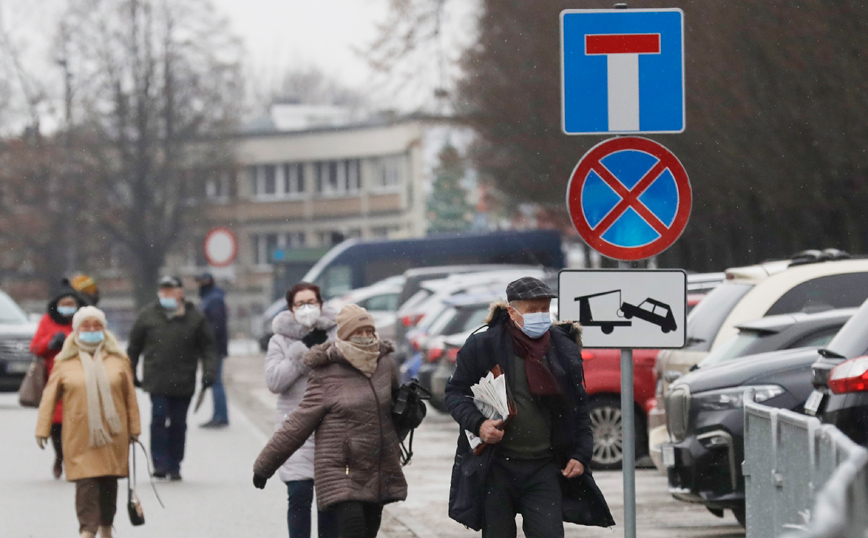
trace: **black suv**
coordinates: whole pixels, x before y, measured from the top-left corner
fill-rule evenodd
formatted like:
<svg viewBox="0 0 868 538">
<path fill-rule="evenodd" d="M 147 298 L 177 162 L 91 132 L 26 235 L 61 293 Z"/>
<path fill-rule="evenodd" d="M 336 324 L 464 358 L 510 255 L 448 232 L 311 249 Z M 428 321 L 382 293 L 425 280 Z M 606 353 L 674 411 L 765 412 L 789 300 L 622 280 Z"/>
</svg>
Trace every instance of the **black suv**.
<svg viewBox="0 0 868 538">
<path fill-rule="evenodd" d="M 820 356 L 818 348 L 803 348 L 753 355 L 688 374 L 673 384 L 665 402 L 669 432 L 674 442 L 663 447 L 664 462 L 667 468 L 670 493 L 682 501 L 703 503 L 712 513 L 721 517 L 725 509 L 732 510 L 740 523 L 744 526 L 744 480 L 741 468 L 744 457 L 744 429 L 743 396 L 746 388 L 756 388 L 756 401 L 768 406 L 802 412 L 812 391 L 811 367 Z M 834 337 L 823 352 L 851 356 L 862 355 L 868 347 L 868 301 L 865 302 Z"/>
<path fill-rule="evenodd" d="M 838 336 L 825 348 L 820 350 L 820 358 L 812 365 L 812 383 L 815 389 L 805 405 L 806 414 L 819 416 L 822 422 L 834 425 L 858 444 L 868 447 L 868 372 L 868 335 L 868 300 L 855 316 L 841 330 Z"/>
</svg>

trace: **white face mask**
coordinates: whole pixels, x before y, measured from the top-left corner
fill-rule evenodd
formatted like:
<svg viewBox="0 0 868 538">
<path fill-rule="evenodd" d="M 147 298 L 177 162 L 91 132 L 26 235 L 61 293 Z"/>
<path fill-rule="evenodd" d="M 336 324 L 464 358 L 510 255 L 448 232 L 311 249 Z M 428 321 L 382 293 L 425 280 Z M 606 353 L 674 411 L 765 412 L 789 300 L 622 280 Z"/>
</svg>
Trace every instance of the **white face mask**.
<svg viewBox="0 0 868 538">
<path fill-rule="evenodd" d="M 315 305 L 304 305 L 294 310 L 294 317 L 299 323 L 306 327 L 312 327 L 321 314 L 320 306 Z"/>
</svg>

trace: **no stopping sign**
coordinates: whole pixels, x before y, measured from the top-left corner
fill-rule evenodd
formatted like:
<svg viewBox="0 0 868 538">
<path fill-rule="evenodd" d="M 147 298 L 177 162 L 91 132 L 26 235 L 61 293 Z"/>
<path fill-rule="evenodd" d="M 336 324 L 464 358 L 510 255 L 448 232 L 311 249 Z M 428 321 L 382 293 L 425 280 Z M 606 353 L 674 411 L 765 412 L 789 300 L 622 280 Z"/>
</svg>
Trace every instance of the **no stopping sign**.
<svg viewBox="0 0 868 538">
<path fill-rule="evenodd" d="M 204 254 L 209 265 L 214 267 L 221 268 L 229 267 L 234 261 L 237 255 L 237 241 L 233 232 L 227 228 L 219 227 L 209 231 L 204 241 Z"/>
</svg>

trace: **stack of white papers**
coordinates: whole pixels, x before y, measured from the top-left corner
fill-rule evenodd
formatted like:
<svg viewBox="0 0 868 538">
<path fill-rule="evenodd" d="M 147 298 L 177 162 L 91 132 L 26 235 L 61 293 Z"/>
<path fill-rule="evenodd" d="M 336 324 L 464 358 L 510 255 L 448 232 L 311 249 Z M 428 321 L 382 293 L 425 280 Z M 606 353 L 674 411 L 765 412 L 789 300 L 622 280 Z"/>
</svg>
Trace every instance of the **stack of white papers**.
<svg viewBox="0 0 868 538">
<path fill-rule="evenodd" d="M 509 408 L 507 394 L 505 374 L 495 377 L 493 373 L 489 372 L 487 376 L 481 378 L 479 382 L 471 387 L 474 403 L 480 411 L 487 419 L 496 420 L 505 420 L 509 415 Z M 465 430 L 471 449 L 474 449 L 482 443 L 482 439 L 469 431 Z"/>
</svg>

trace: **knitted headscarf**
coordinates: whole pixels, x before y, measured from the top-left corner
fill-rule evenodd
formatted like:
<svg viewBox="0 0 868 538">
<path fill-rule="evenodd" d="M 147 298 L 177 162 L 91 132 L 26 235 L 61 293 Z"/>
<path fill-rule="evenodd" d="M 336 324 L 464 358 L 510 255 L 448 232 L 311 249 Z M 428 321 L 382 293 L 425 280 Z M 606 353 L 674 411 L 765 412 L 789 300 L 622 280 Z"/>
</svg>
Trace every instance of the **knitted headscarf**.
<svg viewBox="0 0 868 538">
<path fill-rule="evenodd" d="M 375 328 L 373 317 L 363 308 L 353 304 L 348 304 L 341 309 L 337 316 L 337 338 L 334 345 L 351 365 L 370 378 L 376 370 L 380 353 L 380 345 L 376 336 L 371 343 L 361 344 L 350 341 L 350 337 L 357 329 L 365 327 Z"/>
</svg>

